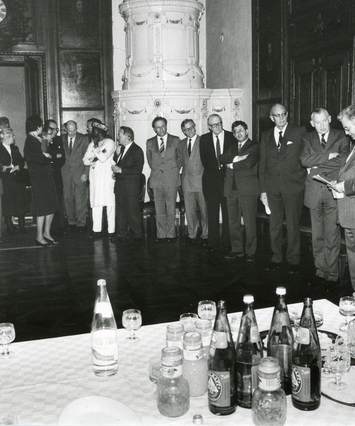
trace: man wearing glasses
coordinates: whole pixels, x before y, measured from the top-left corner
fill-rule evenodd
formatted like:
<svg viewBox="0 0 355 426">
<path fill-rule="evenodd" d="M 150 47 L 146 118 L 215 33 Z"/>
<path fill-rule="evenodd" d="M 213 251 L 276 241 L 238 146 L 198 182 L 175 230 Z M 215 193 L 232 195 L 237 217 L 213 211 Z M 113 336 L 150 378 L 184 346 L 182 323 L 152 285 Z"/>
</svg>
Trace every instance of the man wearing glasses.
<svg viewBox="0 0 355 426">
<path fill-rule="evenodd" d="M 271 107 L 269 119 L 276 125 L 261 135 L 259 174 L 261 193 L 261 202 L 271 210 L 269 227 L 272 255 L 270 269 L 275 271 L 281 266 L 283 259 L 282 248 L 284 215 L 286 217 L 287 237 L 287 245 L 286 258 L 290 273 L 297 272 L 300 260 L 300 221 L 302 212 L 305 175 L 305 169 L 301 166 L 300 157 L 303 148 L 302 139 L 304 129 L 288 125 L 288 113 L 286 107 L 280 104 L 276 104 Z"/>
<path fill-rule="evenodd" d="M 188 241 L 191 243 L 196 242 L 197 234 L 200 222 L 201 230 L 201 235 L 202 245 L 207 244 L 208 231 L 207 216 L 207 209 L 206 204 L 202 190 L 202 180 L 203 168 L 200 155 L 200 138 L 196 133 L 196 127 L 195 122 L 191 119 L 184 119 L 181 124 L 181 128 L 186 138 L 182 140 L 179 146 L 181 151 L 182 165 L 182 184 L 188 231 Z"/>
<path fill-rule="evenodd" d="M 217 114 L 211 114 L 208 118 L 207 122 L 210 132 L 201 136 L 200 145 L 200 155 L 204 171 L 202 180 L 203 184 L 203 191 L 206 201 L 208 217 L 208 245 L 211 251 L 216 251 L 220 249 L 219 220 L 219 213 L 221 208 L 222 214 L 222 245 L 224 249 L 229 249 L 229 243 L 228 220 L 226 200 L 224 193 L 224 181 L 225 167 L 221 161 L 221 157 L 232 145 L 236 143 L 232 133 L 224 130 L 223 127 L 222 118 Z"/>
</svg>

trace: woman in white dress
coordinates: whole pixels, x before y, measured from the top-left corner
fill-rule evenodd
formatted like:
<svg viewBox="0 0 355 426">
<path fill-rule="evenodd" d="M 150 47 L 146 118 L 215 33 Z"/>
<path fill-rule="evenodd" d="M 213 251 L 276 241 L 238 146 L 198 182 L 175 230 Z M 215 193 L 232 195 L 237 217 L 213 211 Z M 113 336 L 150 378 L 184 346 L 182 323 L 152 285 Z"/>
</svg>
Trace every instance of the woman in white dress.
<svg viewBox="0 0 355 426">
<path fill-rule="evenodd" d="M 100 236 L 102 229 L 102 217 L 103 207 L 106 207 L 106 210 L 109 236 L 113 236 L 115 232 L 115 207 L 114 180 L 111 167 L 116 146 L 114 141 L 106 136 L 108 128 L 103 123 L 93 122 L 93 140 L 89 145 L 83 159 L 84 164 L 90 167 L 89 179 L 90 183 L 90 204 L 92 209 L 93 225 L 93 236 Z"/>
</svg>

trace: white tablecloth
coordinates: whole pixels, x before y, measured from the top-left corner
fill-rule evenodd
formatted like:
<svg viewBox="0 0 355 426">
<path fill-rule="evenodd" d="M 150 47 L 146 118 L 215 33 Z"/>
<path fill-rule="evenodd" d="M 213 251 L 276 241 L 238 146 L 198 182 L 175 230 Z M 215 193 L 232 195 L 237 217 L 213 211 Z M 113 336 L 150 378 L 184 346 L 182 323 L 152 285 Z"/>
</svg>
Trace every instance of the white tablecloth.
<svg viewBox="0 0 355 426">
<path fill-rule="evenodd" d="M 140 340 L 136 344 L 126 340 L 127 331 L 119 329 L 119 372 L 114 376 L 100 379 L 93 374 L 91 366 L 90 334 L 16 343 L 11 345 L 12 357 L 7 359 L 0 359 L 0 411 L 2 415 L 12 413 L 17 415 L 20 425 L 55 425 L 63 408 L 76 398 L 92 395 L 105 396 L 119 401 L 132 409 L 139 414 L 144 425 L 190 425 L 194 414 L 203 414 L 205 425 L 252 425 L 251 411 L 240 407 L 230 416 L 220 417 L 212 415 L 208 410 L 207 395 L 190 399 L 190 408 L 187 414 L 179 418 L 171 419 L 161 416 L 156 407 L 155 394 L 155 385 L 149 381 L 148 374 L 149 359 L 159 358 L 160 349 L 164 346 L 166 323 L 142 327 L 138 333 Z M 354 424 L 355 409 L 335 403 L 322 397 L 320 409 L 314 411 L 305 412 L 295 409 L 288 396 L 287 425 L 347 425 Z M 342 319 L 338 311 L 338 307 L 326 300 L 314 301 L 314 309 L 322 311 L 324 315 L 323 329 L 338 332 L 338 325 Z M 260 331 L 269 329 L 273 307 L 255 311 Z M 289 305 L 289 309 L 301 309 L 303 304 Z M 240 318 L 241 314 L 232 314 Z"/>
</svg>

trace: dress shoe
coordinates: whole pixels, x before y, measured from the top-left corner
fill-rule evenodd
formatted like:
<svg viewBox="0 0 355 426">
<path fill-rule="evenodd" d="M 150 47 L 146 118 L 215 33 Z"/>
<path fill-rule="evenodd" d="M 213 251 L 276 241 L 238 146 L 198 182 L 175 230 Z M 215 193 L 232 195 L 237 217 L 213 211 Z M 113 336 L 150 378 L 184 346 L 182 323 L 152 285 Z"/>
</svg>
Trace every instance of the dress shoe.
<svg viewBox="0 0 355 426">
<path fill-rule="evenodd" d="M 197 239 L 196 238 L 192 238 L 188 237 L 186 239 L 186 243 L 189 245 L 195 245 L 197 243 Z"/>
<path fill-rule="evenodd" d="M 35 240 L 35 245 L 38 246 L 42 247 L 44 248 L 49 246 L 51 244 L 45 243 L 43 243 L 37 240 Z"/>
<path fill-rule="evenodd" d="M 226 256 L 225 254 L 224 259 L 228 260 L 232 260 L 241 259 L 244 257 L 244 254 L 240 252 L 236 252 L 230 251 Z"/>
<path fill-rule="evenodd" d="M 44 237 L 44 241 L 45 239 L 49 245 L 57 245 L 60 243 L 54 239 L 49 239 L 51 238 Z"/>
<path fill-rule="evenodd" d="M 249 263 L 255 263 L 255 256 L 253 255 L 247 255 L 246 258 L 246 262 Z"/>
</svg>

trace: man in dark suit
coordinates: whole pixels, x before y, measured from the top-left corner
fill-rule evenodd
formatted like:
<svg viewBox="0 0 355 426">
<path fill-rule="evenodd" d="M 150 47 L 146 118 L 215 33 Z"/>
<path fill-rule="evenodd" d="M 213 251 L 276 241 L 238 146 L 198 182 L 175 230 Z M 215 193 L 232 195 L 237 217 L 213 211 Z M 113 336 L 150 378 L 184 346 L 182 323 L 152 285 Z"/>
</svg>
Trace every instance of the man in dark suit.
<svg viewBox="0 0 355 426">
<path fill-rule="evenodd" d="M 231 146 L 221 157 L 221 162 L 227 166 L 224 187 L 224 192 L 227 202 L 229 225 L 229 232 L 231 244 L 231 252 L 224 257 L 228 260 L 244 257 L 243 230 L 241 223 L 242 218 L 245 226 L 245 253 L 247 262 L 254 262 L 257 244 L 256 225 L 257 201 L 259 190 L 257 171 L 258 157 L 258 148 L 257 143 L 249 139 L 248 134 L 248 125 L 243 121 L 235 121 L 232 125 L 232 132 L 238 143 Z"/>
<path fill-rule="evenodd" d="M 83 164 L 83 157 L 86 152 L 89 143 L 87 137 L 77 131 L 77 123 L 71 120 L 66 123 L 67 134 L 63 137 L 63 141 L 65 156 L 65 162 L 62 168 L 63 190 L 65 210 L 68 223 L 70 227 L 76 227 L 80 231 L 85 231 L 88 207 L 88 180 L 89 168 Z"/>
<path fill-rule="evenodd" d="M 181 166 L 181 153 L 179 149 L 180 139 L 176 136 L 171 135 L 167 133 L 167 120 L 163 117 L 157 117 L 152 121 L 152 126 L 156 136 L 147 140 L 146 149 L 147 160 L 151 170 L 149 182 L 150 186 L 153 190 L 156 217 L 157 237 L 157 242 L 161 242 L 165 240 L 169 242 L 175 240 L 175 216 L 177 189 L 180 184 L 179 173 Z"/>
<path fill-rule="evenodd" d="M 348 261 L 350 276 L 353 288 L 355 291 L 355 146 L 347 157 L 344 166 L 339 170 L 338 183 L 334 183 L 333 188 L 333 195 L 337 200 L 339 224 L 344 228 L 346 246 Z M 355 105 L 350 105 L 350 106 L 341 111 L 338 117 L 342 124 L 346 134 L 350 136 L 353 141 L 355 141 Z"/>
<path fill-rule="evenodd" d="M 261 139 L 259 173 L 261 192 L 261 201 L 271 209 L 270 222 L 270 235 L 272 255 L 270 269 L 279 269 L 283 259 L 282 250 L 282 236 L 284 215 L 286 216 L 287 238 L 287 246 L 286 259 L 288 263 L 290 273 L 297 272 L 300 259 L 300 220 L 302 212 L 305 175 L 305 171 L 300 162 L 300 155 L 303 148 L 302 139 L 304 129 L 288 125 L 288 113 L 286 107 L 280 104 L 274 104 L 271 109 L 269 116 L 275 127 L 263 133 Z"/>
<path fill-rule="evenodd" d="M 112 167 L 112 170 L 115 175 L 115 185 L 114 189 L 116 198 L 117 226 L 118 232 L 117 239 L 125 239 L 129 236 L 129 232 L 133 233 L 133 237 L 136 241 L 142 239 L 142 220 L 140 208 L 141 182 L 141 178 L 144 162 L 144 155 L 143 151 L 134 141 L 134 133 L 132 129 L 121 125 L 119 133 L 119 145 L 114 156 L 115 163 Z"/>
<path fill-rule="evenodd" d="M 181 141 L 180 146 L 182 162 L 182 184 L 188 231 L 188 238 L 190 242 L 196 241 L 197 234 L 200 222 L 201 230 L 201 237 L 203 244 L 207 242 L 208 235 L 207 208 L 202 189 L 202 182 L 203 168 L 200 155 L 200 138 L 196 133 L 196 125 L 192 119 L 185 119 L 181 124 L 181 128 L 186 138 Z"/>
<path fill-rule="evenodd" d="M 221 162 L 220 158 L 230 147 L 236 143 L 232 133 L 224 130 L 222 119 L 218 114 L 211 114 L 207 121 L 210 132 L 201 136 L 200 143 L 200 155 L 204 171 L 202 180 L 203 190 L 207 206 L 208 220 L 208 243 L 209 247 L 212 251 L 219 250 L 220 246 L 220 235 L 219 228 L 220 208 L 222 213 L 222 244 L 225 249 L 229 247 L 228 219 L 227 210 L 226 199 L 224 195 L 224 181 L 225 167 Z"/>
<path fill-rule="evenodd" d="M 335 282 L 338 280 L 338 258 L 340 250 L 340 231 L 337 221 L 337 203 L 328 187 L 323 183 L 312 178 L 316 175 L 320 175 L 328 180 L 337 180 L 340 168 L 344 165 L 349 152 L 349 142 L 343 131 L 330 128 L 331 117 L 326 109 L 320 108 L 311 113 L 311 124 L 315 131 L 306 134 L 303 138 L 304 145 L 301 160 L 302 165 L 307 168 L 308 175 L 306 180 L 304 204 L 310 209 L 310 213 L 312 228 L 312 241 L 314 262 L 317 276 L 322 279 Z"/>
</svg>

